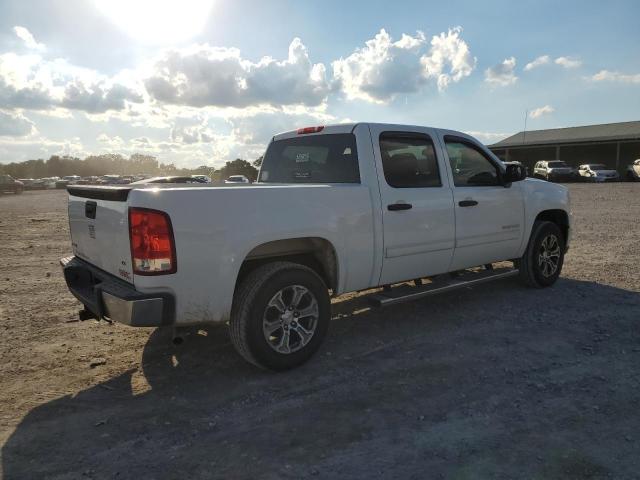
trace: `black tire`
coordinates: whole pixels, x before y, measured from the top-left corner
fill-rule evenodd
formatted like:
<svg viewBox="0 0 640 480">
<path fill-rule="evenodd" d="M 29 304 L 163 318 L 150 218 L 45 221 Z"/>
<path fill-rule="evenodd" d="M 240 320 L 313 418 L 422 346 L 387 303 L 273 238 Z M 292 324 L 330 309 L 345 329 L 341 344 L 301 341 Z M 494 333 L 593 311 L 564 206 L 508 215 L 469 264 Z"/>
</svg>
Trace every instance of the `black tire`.
<svg viewBox="0 0 640 480">
<path fill-rule="evenodd" d="M 258 267 L 245 278 L 235 292 L 229 328 L 232 342 L 237 351 L 249 362 L 264 369 L 279 371 L 294 368 L 306 362 L 319 348 L 327 333 L 330 320 L 330 301 L 327 287 L 321 277 L 312 269 L 296 263 L 278 261 Z M 299 339 L 298 349 L 290 353 L 280 353 L 267 339 L 263 327 L 263 319 L 267 314 L 268 305 L 278 293 L 294 286 L 302 286 L 311 294 L 308 298 L 316 300 L 318 313 L 314 332 L 304 346 L 302 337 L 287 325 L 287 329 L 291 329 L 287 338 Z M 283 329 L 281 335 L 285 334 Z"/>
<path fill-rule="evenodd" d="M 532 231 L 527 248 L 524 254 L 516 263 L 521 281 L 526 285 L 536 288 L 542 288 L 550 286 L 554 284 L 560 275 L 563 265 L 565 249 L 565 241 L 564 236 L 558 225 L 552 222 L 544 221 L 536 221 L 533 226 Z M 542 245 L 546 238 L 549 243 L 553 237 L 557 243 L 558 251 L 557 265 L 552 274 L 548 262 L 554 262 L 547 256 L 541 260 L 540 258 L 544 253 L 545 247 Z M 552 251 L 555 253 L 555 247 Z"/>
</svg>

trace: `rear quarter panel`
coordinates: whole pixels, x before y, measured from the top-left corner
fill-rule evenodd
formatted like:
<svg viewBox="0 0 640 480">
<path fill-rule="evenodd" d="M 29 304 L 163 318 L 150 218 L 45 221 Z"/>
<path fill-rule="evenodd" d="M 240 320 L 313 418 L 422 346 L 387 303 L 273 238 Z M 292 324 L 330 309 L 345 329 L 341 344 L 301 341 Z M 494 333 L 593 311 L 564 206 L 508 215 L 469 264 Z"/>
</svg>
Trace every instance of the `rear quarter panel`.
<svg viewBox="0 0 640 480">
<path fill-rule="evenodd" d="M 368 287 L 374 274 L 374 227 L 370 192 L 368 186 L 352 184 L 337 185 L 256 185 L 202 188 L 138 189 L 130 193 L 129 202 L 131 206 L 151 208 L 167 212 L 171 218 L 176 244 L 177 272 L 171 275 L 149 276 L 135 276 L 136 288 L 144 292 L 169 291 L 176 296 L 176 322 L 183 325 L 225 321 L 229 319 L 236 279 L 243 261 L 251 250 L 264 243 L 282 239 L 306 237 L 318 237 L 329 241 L 334 247 L 338 259 L 339 277 L 339 293 Z"/>
</svg>

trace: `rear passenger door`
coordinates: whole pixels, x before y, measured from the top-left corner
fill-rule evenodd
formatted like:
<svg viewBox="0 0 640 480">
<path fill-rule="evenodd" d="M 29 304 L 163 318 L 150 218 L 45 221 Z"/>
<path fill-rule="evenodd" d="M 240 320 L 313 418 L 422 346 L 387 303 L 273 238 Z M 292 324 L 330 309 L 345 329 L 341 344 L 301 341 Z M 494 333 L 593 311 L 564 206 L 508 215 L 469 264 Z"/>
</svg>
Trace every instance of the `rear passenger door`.
<svg viewBox="0 0 640 480">
<path fill-rule="evenodd" d="M 498 162 L 478 144 L 467 138 L 449 135 L 442 135 L 441 139 L 445 148 L 452 177 L 455 212 L 456 244 L 450 269 L 457 270 L 502 260 L 509 260 L 518 256 L 523 237 L 524 227 L 524 208 L 522 182 L 518 182 L 508 185 L 502 185 L 501 174 L 502 170 Z"/>
<path fill-rule="evenodd" d="M 432 130 L 418 127 L 400 131 L 380 125 L 371 125 L 371 130 L 375 153 L 382 205 L 384 249 L 380 285 L 446 272 L 452 257 L 455 238 L 452 193 L 448 185 L 442 153 Z"/>
</svg>

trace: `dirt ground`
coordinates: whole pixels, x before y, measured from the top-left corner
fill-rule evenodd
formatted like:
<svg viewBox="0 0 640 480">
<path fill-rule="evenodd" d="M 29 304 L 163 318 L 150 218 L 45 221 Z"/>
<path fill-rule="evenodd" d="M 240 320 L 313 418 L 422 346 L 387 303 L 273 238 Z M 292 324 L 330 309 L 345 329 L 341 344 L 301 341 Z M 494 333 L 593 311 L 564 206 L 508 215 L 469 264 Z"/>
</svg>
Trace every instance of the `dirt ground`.
<svg viewBox="0 0 640 480">
<path fill-rule="evenodd" d="M 39 478 L 330 478 L 640 478 L 640 184 L 582 185 L 571 185 L 575 230 L 562 277 L 552 289 L 530 290 L 509 279 L 421 301 L 371 311 L 363 297 L 337 298 L 329 337 L 317 356 L 298 370 L 280 374 L 265 373 L 245 363 L 233 350 L 224 327 L 193 332 L 181 346 L 170 345 L 168 332 L 91 321 L 76 322 L 79 305 L 66 290 L 57 260 L 70 252 L 64 191 L 31 192 L 0 197 L 0 414 L 1 475 L 6 479 Z"/>
</svg>

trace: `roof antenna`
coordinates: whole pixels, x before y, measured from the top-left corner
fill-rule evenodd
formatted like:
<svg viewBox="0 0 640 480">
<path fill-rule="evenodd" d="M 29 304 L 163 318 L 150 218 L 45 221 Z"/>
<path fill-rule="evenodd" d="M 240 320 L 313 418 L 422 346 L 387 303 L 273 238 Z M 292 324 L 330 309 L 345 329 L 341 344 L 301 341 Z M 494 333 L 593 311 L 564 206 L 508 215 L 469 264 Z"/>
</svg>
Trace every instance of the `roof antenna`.
<svg viewBox="0 0 640 480">
<path fill-rule="evenodd" d="M 526 110 L 525 113 L 524 122 L 523 139 L 523 145 L 525 142 L 526 134 L 527 122 L 528 114 L 528 110 Z"/>
</svg>

